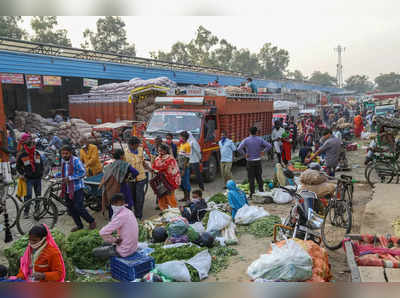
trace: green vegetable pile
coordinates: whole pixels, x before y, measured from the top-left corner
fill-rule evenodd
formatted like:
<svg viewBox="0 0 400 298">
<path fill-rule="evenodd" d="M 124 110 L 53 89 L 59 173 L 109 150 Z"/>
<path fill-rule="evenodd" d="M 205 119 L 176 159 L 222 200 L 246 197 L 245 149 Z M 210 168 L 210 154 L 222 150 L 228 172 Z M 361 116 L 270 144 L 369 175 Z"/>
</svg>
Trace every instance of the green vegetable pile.
<svg viewBox="0 0 400 298">
<path fill-rule="evenodd" d="M 146 242 L 152 239 L 152 237 L 151 233 L 149 229 L 145 228 L 143 224 L 139 223 L 138 225 L 139 231 L 139 242 Z"/>
<path fill-rule="evenodd" d="M 98 259 L 93 256 L 93 249 L 102 245 L 103 241 L 99 234 L 99 230 L 81 230 L 70 234 L 67 240 L 66 251 L 68 256 L 71 257 L 73 264 L 80 269 L 99 269 L 104 267 L 109 260 L 102 260 Z"/>
<path fill-rule="evenodd" d="M 200 279 L 198 271 L 192 266 L 190 264 L 186 264 L 187 269 L 188 268 L 190 275 L 191 278 L 191 282 L 200 282 Z"/>
<path fill-rule="evenodd" d="M 195 231 L 191 226 L 189 226 L 187 231 L 186 234 L 187 235 L 190 242 L 194 242 L 198 240 L 200 236 L 200 234 Z"/>
<path fill-rule="evenodd" d="M 235 249 L 225 246 L 218 246 L 209 250 L 209 252 L 212 257 L 212 262 L 210 270 L 211 273 L 218 273 L 223 270 L 227 268 L 229 264 L 229 257 L 233 256 L 238 255 L 238 251 Z"/>
<path fill-rule="evenodd" d="M 161 264 L 169 261 L 178 260 L 188 260 L 207 248 L 205 248 L 194 246 L 185 245 L 185 246 L 178 247 L 164 248 L 160 246 L 156 246 L 154 251 L 151 255 L 154 259 L 156 264 Z"/>
<path fill-rule="evenodd" d="M 275 224 L 280 224 L 281 220 L 278 216 L 270 215 L 271 216 L 264 217 L 257 220 L 249 225 L 245 226 L 243 225 L 237 226 L 237 232 L 240 234 L 244 233 L 248 233 L 253 235 L 258 238 L 270 237 L 273 236 L 273 229 Z"/>
<path fill-rule="evenodd" d="M 9 265 L 9 275 L 15 275 L 18 273 L 20 265 L 20 259 L 23 255 L 27 246 L 29 241 L 28 235 L 25 235 L 20 238 L 14 242 L 10 248 L 4 250 L 4 254 L 8 261 Z M 51 233 L 56 243 L 60 249 L 62 253 L 65 266 L 66 270 L 66 280 L 75 281 L 76 275 L 72 261 L 66 254 L 66 236 L 61 232 L 57 230 L 52 230 Z"/>
<path fill-rule="evenodd" d="M 205 229 L 207 229 L 208 222 L 210 213 L 212 211 L 207 211 L 204 216 L 202 220 L 202 223 Z"/>
<path fill-rule="evenodd" d="M 213 202 L 217 204 L 229 203 L 228 202 L 228 200 L 226 196 L 225 195 L 221 193 L 218 193 L 214 195 L 207 201 L 209 202 Z"/>
</svg>

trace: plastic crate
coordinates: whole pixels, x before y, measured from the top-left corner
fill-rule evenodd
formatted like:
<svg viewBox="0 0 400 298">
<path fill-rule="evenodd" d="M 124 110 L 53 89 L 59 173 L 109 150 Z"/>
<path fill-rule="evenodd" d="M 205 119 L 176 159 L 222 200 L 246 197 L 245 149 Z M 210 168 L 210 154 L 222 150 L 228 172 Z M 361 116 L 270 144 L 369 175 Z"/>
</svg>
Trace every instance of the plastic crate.
<svg viewBox="0 0 400 298">
<path fill-rule="evenodd" d="M 129 282 L 142 277 L 152 270 L 153 270 L 155 266 L 155 262 L 153 258 L 139 253 L 134 253 L 133 255 L 124 258 L 120 257 L 112 257 L 110 262 L 111 272 L 112 277 L 120 281 L 124 281 Z"/>
</svg>

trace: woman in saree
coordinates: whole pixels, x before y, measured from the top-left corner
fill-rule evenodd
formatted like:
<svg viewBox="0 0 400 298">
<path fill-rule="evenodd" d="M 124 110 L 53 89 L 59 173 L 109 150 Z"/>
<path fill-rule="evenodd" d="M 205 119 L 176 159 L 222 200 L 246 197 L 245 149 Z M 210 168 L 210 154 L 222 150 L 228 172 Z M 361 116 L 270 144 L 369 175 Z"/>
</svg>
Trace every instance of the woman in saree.
<svg viewBox="0 0 400 298">
<path fill-rule="evenodd" d="M 29 243 L 20 261 L 20 270 L 16 277 L 18 279 L 29 281 L 33 281 L 48 282 L 52 281 L 57 282 L 64 282 L 66 273 L 63 258 L 61 252 L 54 240 L 49 230 L 46 225 L 39 225 L 32 228 L 29 233 Z"/>
<path fill-rule="evenodd" d="M 111 197 L 116 193 L 122 193 L 124 194 L 127 206 L 128 209 L 132 209 L 134 199 L 132 193 L 131 188 L 128 183 L 136 178 L 139 174 L 137 170 L 124 160 L 124 151 L 120 149 L 116 149 L 113 154 L 114 162 L 107 166 L 104 170 L 104 174 L 99 187 L 103 187 L 102 204 L 102 208 L 103 214 L 107 208 L 108 209 L 110 219 L 112 216 L 111 201 Z"/>
<path fill-rule="evenodd" d="M 177 208 L 178 206 L 175 196 L 175 190 L 180 187 L 181 181 L 181 177 L 179 168 L 177 163 L 173 156 L 170 155 L 169 148 L 166 144 L 161 144 L 159 148 L 159 154 L 152 164 L 152 169 L 164 175 L 167 181 L 173 189 L 170 193 L 159 198 L 158 199 L 160 210 L 164 210 L 169 207 L 173 208 Z"/>
</svg>

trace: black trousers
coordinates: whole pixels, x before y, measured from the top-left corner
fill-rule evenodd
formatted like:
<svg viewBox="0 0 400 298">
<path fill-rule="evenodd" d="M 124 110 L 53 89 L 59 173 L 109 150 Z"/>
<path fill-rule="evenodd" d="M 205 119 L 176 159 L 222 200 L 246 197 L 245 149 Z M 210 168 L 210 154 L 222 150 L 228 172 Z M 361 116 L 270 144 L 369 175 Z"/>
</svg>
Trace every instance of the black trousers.
<svg viewBox="0 0 400 298">
<path fill-rule="evenodd" d="M 71 199 L 70 199 L 68 194 L 66 194 L 65 200 L 67 207 L 68 210 L 75 223 L 78 228 L 83 228 L 83 225 L 81 219 L 82 217 L 86 222 L 91 223 L 95 221 L 94 219 L 88 212 L 84 205 L 84 193 L 83 189 L 79 189 L 81 190 L 75 191 L 72 201 Z"/>
<path fill-rule="evenodd" d="M 262 171 L 262 167 L 261 160 L 258 161 L 247 161 L 247 167 L 248 179 L 250 186 L 250 195 L 253 195 L 255 192 L 255 180 L 257 180 L 259 192 L 263 192 L 263 186 Z"/>
<path fill-rule="evenodd" d="M 200 171 L 200 163 L 191 163 L 190 165 L 191 171 L 193 171 L 196 177 L 196 182 L 199 186 L 200 189 L 204 190 L 204 186 L 202 173 Z"/>
</svg>

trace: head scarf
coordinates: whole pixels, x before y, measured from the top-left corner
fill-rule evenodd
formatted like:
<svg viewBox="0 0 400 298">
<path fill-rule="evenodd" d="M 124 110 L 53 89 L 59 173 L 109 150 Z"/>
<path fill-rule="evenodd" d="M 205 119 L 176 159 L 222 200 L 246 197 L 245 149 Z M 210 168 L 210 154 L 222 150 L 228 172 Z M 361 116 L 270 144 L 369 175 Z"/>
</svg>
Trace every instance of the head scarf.
<svg viewBox="0 0 400 298">
<path fill-rule="evenodd" d="M 23 256 L 21 258 L 20 263 L 20 267 L 22 272 L 24 276 L 24 279 L 28 281 L 30 276 L 32 273 L 30 269 L 31 260 L 32 254 L 32 248 L 28 245 Z M 61 278 L 58 282 L 64 282 L 66 274 L 65 269 L 65 267 L 61 251 L 60 250 L 53 238 L 50 231 L 47 226 L 47 225 L 43 224 L 47 231 L 47 235 L 46 239 L 47 245 L 48 245 L 56 249 L 57 251 L 62 264 L 63 269 L 63 273 Z"/>
<path fill-rule="evenodd" d="M 115 176 L 114 177 L 118 183 L 123 183 L 128 172 L 129 165 L 130 164 L 123 160 L 115 160 L 115 161 L 106 167 L 104 169 L 104 173 L 103 182 L 107 182 L 111 176 Z"/>
<path fill-rule="evenodd" d="M 31 138 L 31 135 L 28 133 L 23 133 L 22 136 L 21 136 L 17 146 L 17 150 L 19 153 L 22 149 L 25 142 L 30 138 Z"/>
</svg>

